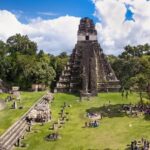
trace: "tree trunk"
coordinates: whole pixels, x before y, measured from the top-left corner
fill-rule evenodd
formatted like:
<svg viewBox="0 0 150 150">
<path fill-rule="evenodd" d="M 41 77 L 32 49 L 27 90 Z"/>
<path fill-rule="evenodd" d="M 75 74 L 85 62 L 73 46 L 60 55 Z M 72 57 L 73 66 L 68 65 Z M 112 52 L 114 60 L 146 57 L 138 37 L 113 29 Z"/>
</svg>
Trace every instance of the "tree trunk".
<svg viewBox="0 0 150 150">
<path fill-rule="evenodd" d="M 150 83 L 148 83 L 147 92 L 149 100 L 150 98 Z"/>
<path fill-rule="evenodd" d="M 139 95 L 140 93 L 140 102 L 143 103 L 142 91 L 140 91 Z"/>
</svg>

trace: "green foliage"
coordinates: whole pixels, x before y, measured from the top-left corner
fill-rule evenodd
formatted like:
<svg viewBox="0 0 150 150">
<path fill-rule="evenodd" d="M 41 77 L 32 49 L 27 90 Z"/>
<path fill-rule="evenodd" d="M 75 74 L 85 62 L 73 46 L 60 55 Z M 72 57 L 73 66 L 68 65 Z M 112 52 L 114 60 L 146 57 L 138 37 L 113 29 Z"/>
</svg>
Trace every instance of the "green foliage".
<svg viewBox="0 0 150 150">
<path fill-rule="evenodd" d="M 132 57 L 140 57 L 144 55 L 150 55 L 150 45 L 146 44 L 142 45 L 134 46 L 127 45 L 124 49 L 126 50 L 119 56 L 121 58 L 128 59 Z"/>
<path fill-rule="evenodd" d="M 51 64 L 55 70 L 56 74 L 55 80 L 52 82 L 52 85 L 51 87 L 53 90 L 56 85 L 57 80 L 58 81 L 61 74 L 63 70 L 69 59 L 69 55 L 68 57 L 67 54 L 64 52 L 62 52 L 59 56 L 53 57 L 55 56 L 50 56 L 51 60 Z"/>
<path fill-rule="evenodd" d="M 6 71 L 7 71 L 5 66 L 7 65 L 6 56 L 7 56 L 8 48 L 7 50 L 7 45 L 2 41 L 0 41 L 0 78 L 4 78 L 5 76 Z"/>
<path fill-rule="evenodd" d="M 122 88 L 123 86 L 126 90 L 127 89 L 131 88 L 140 91 L 138 92 L 146 91 L 148 86 L 150 83 L 150 46 L 147 44 L 144 45 L 132 46 L 129 45 L 125 47 L 125 51 L 118 57 L 115 57 L 117 58 L 111 56 L 109 60 L 112 60 L 113 57 L 113 61 L 110 61 L 111 64 L 117 76 L 121 82 Z"/>
<path fill-rule="evenodd" d="M 31 85 L 35 83 L 43 83 L 49 86 L 54 79 L 56 74 L 55 75 L 55 71 L 52 66 L 50 60 L 50 56 L 42 51 L 41 50 L 38 54 L 37 51 L 37 46 L 35 42 L 30 41 L 28 37 L 26 36 L 22 36 L 19 34 L 15 34 L 17 35 L 12 36 L 8 39 L 6 43 L 0 41 L 0 78 L 11 85 L 16 85 L 21 87 L 21 89 L 27 89 L 31 88 Z"/>
<path fill-rule="evenodd" d="M 45 54 L 43 50 L 40 50 L 37 54 L 37 44 L 29 39 L 27 36 L 23 36 L 19 34 L 14 35 L 8 38 L 6 44 L 2 41 L 0 41 L 0 78 L 11 85 L 16 85 L 21 87 L 21 89 L 30 89 L 32 84 L 39 83 L 37 84 L 43 83 L 49 87 L 51 83 L 51 87 L 54 88 L 56 84 L 57 79 L 58 80 L 61 73 L 68 60 L 68 57 L 66 52 L 62 52 L 59 56 L 54 56 L 49 54 Z"/>
<path fill-rule="evenodd" d="M 69 58 L 66 52 L 62 52 L 60 55 L 56 56 L 49 54 L 45 54 L 43 50 L 37 51 L 37 44 L 29 39 L 27 36 L 22 36 L 19 34 L 15 34 L 17 35 L 12 36 L 8 39 L 6 43 L 0 40 L 0 77 L 3 81 L 7 82 L 11 85 L 18 85 L 23 89 L 27 89 L 31 87 L 31 84 L 36 83 L 43 83 L 47 85 L 51 84 L 51 88 L 54 89 L 59 78 Z M 118 57 L 111 55 L 107 57 L 113 68 L 118 78 L 121 82 L 122 87 L 128 89 L 134 86 L 133 82 L 133 78 L 136 78 L 140 73 L 144 77 L 147 82 L 147 85 L 150 85 L 150 45 L 146 44 L 145 45 L 131 46 L 130 45 L 126 46 L 124 52 L 120 55 Z"/>
<path fill-rule="evenodd" d="M 66 52 L 62 52 L 61 54 L 60 52 L 59 58 L 67 58 L 68 57 Z"/>
<path fill-rule="evenodd" d="M 38 62 L 36 61 L 33 67 L 32 65 L 30 66 L 29 66 L 27 70 L 26 69 L 27 73 L 28 79 L 30 79 L 35 83 L 43 83 L 47 85 L 49 85 L 54 78 L 55 77 L 55 73 L 54 69 L 50 66 L 49 65 L 48 63 L 44 62 Z"/>
<path fill-rule="evenodd" d="M 22 36 L 19 34 L 15 34 L 17 35 L 12 36 L 7 39 L 7 46 L 8 44 L 10 54 L 16 54 L 14 53 L 18 52 L 22 54 L 28 55 L 32 55 L 36 54 L 37 49 L 37 45 L 36 43 L 29 40 L 28 36 Z"/>
</svg>

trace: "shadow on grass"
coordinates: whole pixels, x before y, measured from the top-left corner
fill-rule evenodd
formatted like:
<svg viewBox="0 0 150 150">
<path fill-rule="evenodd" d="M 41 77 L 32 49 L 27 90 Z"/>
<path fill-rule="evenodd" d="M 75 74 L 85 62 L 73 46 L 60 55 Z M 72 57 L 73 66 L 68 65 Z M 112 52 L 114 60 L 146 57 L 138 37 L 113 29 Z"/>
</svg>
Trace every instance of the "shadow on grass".
<svg viewBox="0 0 150 150">
<path fill-rule="evenodd" d="M 122 106 L 124 105 L 120 104 L 115 104 L 117 105 L 111 105 L 99 107 L 93 107 L 89 109 L 86 110 L 87 113 L 101 113 L 103 117 L 110 117 L 108 118 L 117 117 L 123 117 L 128 115 L 126 113 L 122 111 Z"/>
<path fill-rule="evenodd" d="M 123 104 L 117 104 L 113 105 L 109 105 L 100 107 L 93 107 L 89 109 L 86 110 L 87 113 L 101 113 L 103 117 L 107 117 L 111 118 L 116 117 L 121 117 L 128 116 L 133 117 L 132 115 L 128 114 L 124 111 L 123 110 Z M 144 119 L 148 121 L 150 121 L 150 115 L 144 115 Z"/>
<path fill-rule="evenodd" d="M 150 115 L 145 115 L 144 119 L 148 121 L 150 121 Z"/>
</svg>

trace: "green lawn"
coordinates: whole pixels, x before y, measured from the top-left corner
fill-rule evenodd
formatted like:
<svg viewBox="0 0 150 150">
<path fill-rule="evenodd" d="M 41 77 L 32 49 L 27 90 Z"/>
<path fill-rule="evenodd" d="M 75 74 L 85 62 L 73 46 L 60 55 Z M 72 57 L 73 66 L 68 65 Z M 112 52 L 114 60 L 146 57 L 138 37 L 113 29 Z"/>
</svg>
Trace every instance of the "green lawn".
<svg viewBox="0 0 150 150">
<path fill-rule="evenodd" d="M 21 106 L 23 106 L 23 109 L 11 109 L 11 104 L 12 106 L 13 102 L 7 102 L 7 107 L 3 110 L 0 111 L 0 135 L 9 127 L 16 121 L 26 112 L 27 112 L 30 107 L 41 97 L 43 96 L 45 92 L 21 92 L 21 102 L 19 102 L 17 103 L 18 107 Z M 4 99 L 3 100 L 9 95 L 7 94 L 0 94 L 0 99 Z"/>
<path fill-rule="evenodd" d="M 131 140 L 136 139 L 141 139 L 142 137 L 150 139 L 150 120 L 146 120 L 144 117 L 132 118 L 122 114 L 114 113 L 115 108 L 118 108 L 119 104 L 126 103 L 136 103 L 140 100 L 137 94 L 130 95 L 128 99 L 122 99 L 119 93 L 111 93 L 107 94 L 103 93 L 89 101 L 85 101 L 79 102 L 79 98 L 73 95 L 65 94 L 56 94 L 55 99 L 53 103 L 51 108 L 53 117 L 52 122 L 46 124 L 42 127 L 40 124 L 36 125 L 32 128 L 32 132 L 26 135 L 23 142 L 27 144 L 27 148 L 16 148 L 16 150 L 24 150 L 22 149 L 29 150 L 124 150 L 127 144 L 129 144 Z M 48 142 L 43 138 L 53 131 L 49 129 L 52 123 L 58 119 L 60 110 L 64 102 L 72 105 L 72 108 L 67 108 L 67 112 L 69 112 L 69 121 L 64 124 L 62 128 L 58 129 L 58 133 L 63 137 L 57 141 Z M 86 111 L 89 110 L 93 111 L 98 110 L 103 110 L 103 106 L 108 104 L 109 99 L 111 102 L 111 108 L 114 108 L 111 113 L 111 114 L 103 118 L 100 122 L 100 126 L 97 128 L 83 128 L 85 121 L 87 121 L 86 115 Z"/>
</svg>

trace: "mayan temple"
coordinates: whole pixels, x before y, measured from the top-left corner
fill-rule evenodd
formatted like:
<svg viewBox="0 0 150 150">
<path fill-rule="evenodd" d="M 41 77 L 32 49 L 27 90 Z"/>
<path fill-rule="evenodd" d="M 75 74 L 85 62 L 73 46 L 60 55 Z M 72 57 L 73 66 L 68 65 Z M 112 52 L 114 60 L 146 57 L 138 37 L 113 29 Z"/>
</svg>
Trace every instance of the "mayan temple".
<svg viewBox="0 0 150 150">
<path fill-rule="evenodd" d="M 88 18 L 84 18 L 80 20 L 80 26 L 79 24 L 77 43 L 74 48 L 69 61 L 65 67 L 60 77 L 56 87 L 55 92 L 70 92 L 74 93 L 77 92 L 84 96 L 85 95 L 89 95 L 93 96 L 97 95 L 98 92 L 105 91 L 118 91 L 120 87 L 119 82 L 113 70 L 110 65 L 107 61 L 107 59 L 103 52 L 103 51 L 97 39 L 97 33 L 93 20 L 92 20 Z"/>
</svg>

